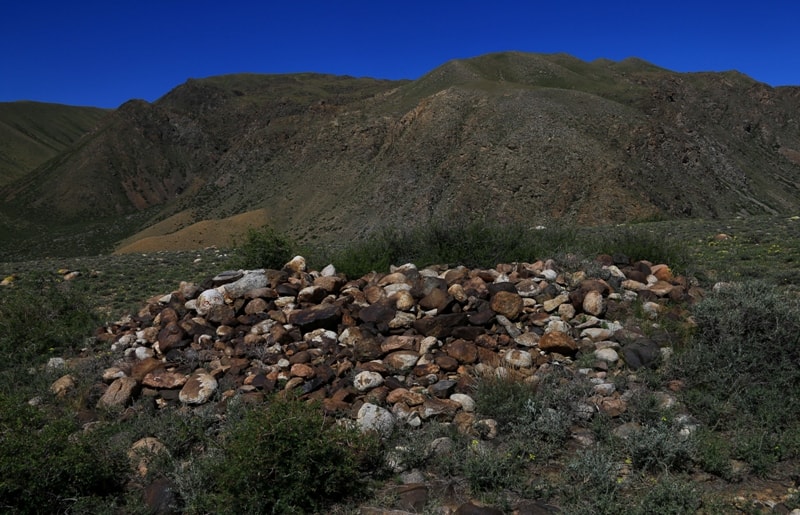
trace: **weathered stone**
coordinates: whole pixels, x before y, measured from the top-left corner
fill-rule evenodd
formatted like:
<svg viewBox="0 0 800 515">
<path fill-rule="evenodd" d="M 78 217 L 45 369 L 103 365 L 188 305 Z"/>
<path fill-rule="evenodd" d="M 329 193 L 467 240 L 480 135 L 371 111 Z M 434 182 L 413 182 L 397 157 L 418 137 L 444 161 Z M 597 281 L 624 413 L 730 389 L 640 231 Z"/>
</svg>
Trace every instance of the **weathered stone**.
<svg viewBox="0 0 800 515">
<path fill-rule="evenodd" d="M 510 320 L 515 320 L 522 311 L 524 305 L 522 297 L 517 292 L 503 291 L 499 291 L 491 298 L 490 305 L 491 309 L 496 313 L 504 316 Z"/>
<path fill-rule="evenodd" d="M 357 373 L 353 380 L 353 384 L 358 391 L 363 392 L 382 385 L 384 381 L 383 377 L 380 373 L 372 371 L 364 371 Z"/>
<path fill-rule="evenodd" d="M 215 306 L 220 306 L 225 304 L 225 298 L 219 290 L 212 289 L 206 290 L 200 294 L 195 303 L 195 309 L 198 315 L 205 315 Z"/>
<path fill-rule="evenodd" d="M 181 387 L 186 383 L 187 379 L 186 375 L 184 374 L 172 371 L 167 371 L 163 369 L 160 369 L 147 373 L 142 380 L 142 384 L 151 388 L 168 389 Z"/>
<path fill-rule="evenodd" d="M 600 291 L 592 290 L 585 294 L 582 304 L 582 308 L 584 312 L 595 316 L 600 316 L 605 313 L 606 307 L 605 299 Z"/>
<path fill-rule="evenodd" d="M 467 315 L 464 313 L 453 313 L 451 314 L 446 314 L 420 318 L 414 322 L 413 326 L 416 331 L 424 336 L 433 336 L 439 339 L 443 339 L 451 335 L 454 328 L 467 323 Z"/>
<path fill-rule="evenodd" d="M 357 425 L 362 432 L 371 431 L 376 431 L 381 434 L 387 435 L 393 431 L 396 422 L 395 418 L 390 411 L 386 409 L 371 403 L 364 403 L 361 407 L 358 412 L 356 421 Z"/>
<path fill-rule="evenodd" d="M 339 306 L 335 304 L 320 304 L 304 309 L 294 310 L 289 313 L 288 319 L 289 323 L 299 326 L 302 331 L 307 332 L 318 328 L 333 329 L 337 328 L 342 315 Z"/>
<path fill-rule="evenodd" d="M 70 375 L 64 375 L 51 384 L 50 391 L 59 398 L 64 398 L 71 392 L 75 389 L 76 384 L 76 380 L 74 376 Z"/>
<path fill-rule="evenodd" d="M 511 349 L 503 355 L 503 360 L 506 364 L 516 368 L 528 368 L 532 366 L 533 362 L 532 355 L 526 351 L 515 349 Z"/>
<path fill-rule="evenodd" d="M 560 354 L 569 355 L 574 354 L 578 349 L 577 343 L 571 336 L 564 332 L 555 332 L 547 332 L 539 338 L 539 345 L 538 345 L 541 350 L 547 352 L 555 352 Z"/>
<path fill-rule="evenodd" d="M 130 377 L 122 377 L 113 382 L 98 401 L 97 407 L 101 409 L 107 409 L 122 408 L 130 403 L 135 392 L 138 387 L 137 381 Z"/>
<path fill-rule="evenodd" d="M 458 362 L 468 364 L 474 363 L 477 359 L 477 347 L 472 343 L 458 339 L 460 340 L 455 340 L 445 346 L 444 349 L 448 356 L 457 360 Z"/>
<path fill-rule="evenodd" d="M 550 312 L 554 311 L 560 307 L 564 303 L 569 301 L 569 293 L 562 293 L 552 299 L 547 300 L 543 302 L 543 308 L 546 312 Z"/>
<path fill-rule="evenodd" d="M 190 376 L 181 390 L 179 396 L 179 400 L 186 404 L 202 404 L 208 401 L 212 395 L 217 391 L 218 384 L 215 378 L 210 374 L 203 370 L 199 370 Z"/>
<path fill-rule="evenodd" d="M 658 362 L 661 357 L 660 349 L 657 343 L 651 340 L 638 340 L 626 345 L 622 349 L 622 355 L 627 365 L 634 370 L 644 367 L 649 367 Z"/>
<path fill-rule="evenodd" d="M 416 364 L 420 356 L 416 352 L 408 350 L 400 350 L 391 353 L 384 358 L 384 361 L 389 369 L 399 372 L 404 372 L 412 369 Z"/>
</svg>

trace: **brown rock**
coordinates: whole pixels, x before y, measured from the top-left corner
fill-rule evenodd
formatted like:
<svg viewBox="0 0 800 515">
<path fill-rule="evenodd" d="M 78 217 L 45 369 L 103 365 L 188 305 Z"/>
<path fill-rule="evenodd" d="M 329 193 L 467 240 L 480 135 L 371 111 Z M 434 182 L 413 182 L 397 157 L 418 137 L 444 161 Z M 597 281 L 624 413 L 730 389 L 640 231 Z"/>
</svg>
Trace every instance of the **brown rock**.
<svg viewBox="0 0 800 515">
<path fill-rule="evenodd" d="M 130 374 L 136 381 L 140 381 L 150 372 L 164 366 L 164 363 L 154 358 L 146 358 L 146 359 L 138 361 L 132 367 Z"/>
<path fill-rule="evenodd" d="M 162 368 L 153 371 L 146 374 L 142 380 L 142 384 L 151 388 L 168 389 L 180 387 L 184 385 L 188 378 L 184 374 L 172 371 L 167 371 Z"/>
<path fill-rule="evenodd" d="M 418 341 L 418 337 L 395 335 L 389 335 L 381 344 L 381 350 L 385 353 L 387 353 L 399 350 L 411 350 L 415 349 Z"/>
<path fill-rule="evenodd" d="M 100 409 L 106 409 L 121 408 L 129 404 L 138 386 L 137 381 L 131 377 L 122 377 L 113 382 L 98 401 L 97 406 Z"/>
<path fill-rule="evenodd" d="M 217 389 L 218 385 L 216 379 L 210 374 L 203 369 L 194 373 L 186 382 L 180 392 L 179 397 L 180 401 L 186 404 L 202 404 L 208 401 L 213 394 Z"/>
<path fill-rule="evenodd" d="M 391 371 L 404 372 L 412 369 L 416 364 L 419 359 L 419 356 L 416 352 L 407 350 L 400 350 L 391 353 L 384 358 L 384 362 Z"/>
<path fill-rule="evenodd" d="M 338 305 L 332 304 L 322 304 L 303 309 L 290 311 L 288 318 L 289 323 L 297 325 L 304 333 L 318 328 L 322 328 L 335 330 L 341 318 L 341 310 Z"/>
<path fill-rule="evenodd" d="M 582 304 L 582 308 L 584 312 L 595 316 L 601 316 L 606 311 L 606 303 L 602 293 L 596 290 L 591 290 L 585 294 Z"/>
<path fill-rule="evenodd" d="M 305 363 L 296 363 L 291 366 L 290 371 L 291 376 L 296 377 L 300 377 L 306 379 L 310 379 L 316 376 L 315 371 L 313 367 Z"/>
<path fill-rule="evenodd" d="M 524 304 L 522 297 L 518 293 L 514 293 L 507 291 L 498 291 L 492 298 L 490 302 L 491 309 L 496 313 L 504 316 L 510 320 L 515 320 L 522 311 Z"/>
<path fill-rule="evenodd" d="M 551 332 L 543 334 L 539 341 L 539 349 L 546 352 L 553 352 L 566 355 L 574 354 L 578 350 L 578 346 L 576 342 L 571 336 L 566 333 L 560 332 Z"/>
<path fill-rule="evenodd" d="M 450 314 L 446 314 L 429 317 L 423 317 L 413 322 L 414 329 L 423 336 L 433 336 L 440 339 L 443 339 L 451 335 L 453 329 L 467 323 L 467 315 L 464 313 L 454 313 Z"/>
<path fill-rule="evenodd" d="M 444 346 L 444 351 L 452 358 L 456 359 L 460 363 L 468 364 L 475 363 L 477 359 L 477 348 L 475 344 L 461 339 L 457 339 Z"/>
<path fill-rule="evenodd" d="M 442 354 L 438 354 L 434 360 L 435 364 L 439 366 L 441 370 L 448 372 L 452 372 L 457 370 L 459 365 L 459 361 L 455 358 L 448 355 Z"/>
<path fill-rule="evenodd" d="M 454 299 L 445 290 L 438 288 L 434 288 L 424 297 L 419 301 L 419 305 L 422 309 L 427 310 L 435 309 L 442 313 Z"/>
</svg>

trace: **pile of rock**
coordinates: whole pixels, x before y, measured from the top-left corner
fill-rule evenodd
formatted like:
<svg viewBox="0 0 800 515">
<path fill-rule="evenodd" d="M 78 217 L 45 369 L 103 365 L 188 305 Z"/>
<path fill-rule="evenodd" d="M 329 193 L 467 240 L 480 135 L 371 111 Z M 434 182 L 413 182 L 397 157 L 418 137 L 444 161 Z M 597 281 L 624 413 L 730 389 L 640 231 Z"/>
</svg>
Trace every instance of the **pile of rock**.
<svg viewBox="0 0 800 515">
<path fill-rule="evenodd" d="M 416 426 L 427 420 L 451 421 L 467 431 L 475 425 L 473 391 L 475 378 L 491 374 L 510 374 L 532 383 L 554 363 L 569 363 L 577 355 L 589 355 L 589 367 L 578 370 L 593 382 L 595 395 L 586 410 L 602 410 L 613 416 L 625 410 L 625 402 L 606 373 L 623 361 L 633 369 L 655 363 L 665 350 L 630 324 L 625 327 L 632 303 L 639 302 L 646 316 L 677 309 L 703 294 L 684 277 L 674 276 L 666 264 L 630 263 L 600 255 L 591 278 L 585 271 L 564 272 L 552 260 L 498 265 L 493 269 L 431 267 L 420 269 L 411 264 L 349 280 L 329 266 L 318 272 L 307 270 L 304 258 L 296 257 L 281 270 L 228 271 L 218 275 L 203 285 L 182 283 L 177 291 L 149 301 L 138 314 L 103 328 L 95 335 L 120 357 L 101 377 L 98 408 L 124 407 L 140 397 L 150 398 L 159 406 L 198 406 L 239 396 L 247 399 L 290 390 L 303 398 L 319 400 L 328 413 L 357 420 L 361 428 L 388 431 L 400 422 Z"/>
</svg>

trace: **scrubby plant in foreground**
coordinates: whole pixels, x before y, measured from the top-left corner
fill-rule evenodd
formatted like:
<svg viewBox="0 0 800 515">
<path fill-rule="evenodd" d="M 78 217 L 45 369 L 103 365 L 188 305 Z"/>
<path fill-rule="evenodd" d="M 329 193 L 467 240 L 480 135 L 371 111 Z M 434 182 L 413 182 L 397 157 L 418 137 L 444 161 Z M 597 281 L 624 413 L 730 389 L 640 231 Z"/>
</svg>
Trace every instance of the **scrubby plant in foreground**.
<svg viewBox="0 0 800 515">
<path fill-rule="evenodd" d="M 69 282 L 57 282 L 54 278 L 40 276 L 30 281 L 30 286 L 24 287 L 15 286 L 13 290 L 5 290 L 0 298 L 0 356 L 3 360 L 3 368 L 18 364 L 29 364 L 43 361 L 49 356 L 61 356 L 81 348 L 86 338 L 99 323 L 98 318 L 92 309 L 88 299 L 72 291 Z"/>
<path fill-rule="evenodd" d="M 775 461 L 800 457 L 800 443 L 795 435 L 800 431 L 800 398 L 790 394 L 800 382 L 800 300 L 768 284 L 761 282 L 748 282 L 726 286 L 696 306 L 694 314 L 697 325 L 694 335 L 686 349 L 673 360 L 673 375 L 685 379 L 687 387 L 683 396 L 691 412 L 711 429 L 725 432 L 731 436 L 733 457 L 747 461 L 759 473 L 765 473 Z"/>
<path fill-rule="evenodd" d="M 0 510 L 12 513 L 65 513 L 77 502 L 87 503 L 94 499 L 102 505 L 101 499 L 112 500 L 121 493 L 126 475 L 127 462 L 121 449 L 113 447 L 102 434 L 94 432 L 80 432 L 78 422 L 70 417 L 51 418 L 19 398 L 0 393 Z"/>
<path fill-rule="evenodd" d="M 318 512 L 331 503 L 363 492 L 366 485 L 362 472 L 363 468 L 376 466 L 380 454 L 378 437 L 361 434 L 357 429 L 337 424 L 325 418 L 317 404 L 276 397 L 268 405 L 248 408 L 241 419 L 233 421 L 227 432 L 221 435 L 222 443 L 220 451 L 210 458 L 209 493 L 204 501 L 206 510 L 239 513 L 293 513 Z"/>
</svg>

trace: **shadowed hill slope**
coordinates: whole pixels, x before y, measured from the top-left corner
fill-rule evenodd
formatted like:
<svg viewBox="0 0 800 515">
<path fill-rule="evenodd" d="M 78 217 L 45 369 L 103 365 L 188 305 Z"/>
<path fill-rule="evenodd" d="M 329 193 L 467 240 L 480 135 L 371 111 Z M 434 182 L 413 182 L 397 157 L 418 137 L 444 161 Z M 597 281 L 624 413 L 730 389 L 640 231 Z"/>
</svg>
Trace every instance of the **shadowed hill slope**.
<svg viewBox="0 0 800 515">
<path fill-rule="evenodd" d="M 564 54 L 542 55 L 513 52 L 448 62 L 417 80 L 395 82 L 311 74 L 266 76 L 236 75 L 188 81 L 154 103 L 130 101 L 104 120 L 104 126 L 20 181 L 1 189 L 0 195 L 7 217 L 20 203 L 28 207 L 28 218 L 33 224 L 76 223 L 93 216 L 138 218 L 124 237 L 183 211 L 192 210 L 198 220 L 219 219 L 262 208 L 273 226 L 301 241 L 332 243 L 361 236 L 387 225 L 417 225 L 440 219 L 477 218 L 530 221 L 532 226 L 560 221 L 585 224 L 611 223 L 650 218 L 707 217 L 797 212 L 800 195 L 800 88 L 772 88 L 738 73 L 675 73 L 637 59 L 585 62 Z"/>
<path fill-rule="evenodd" d="M 64 150 L 97 125 L 100 120 L 108 114 L 109 110 L 90 107 L 80 107 L 34 102 L 21 101 L 0 103 L 0 186 L 22 176 Z"/>
</svg>

